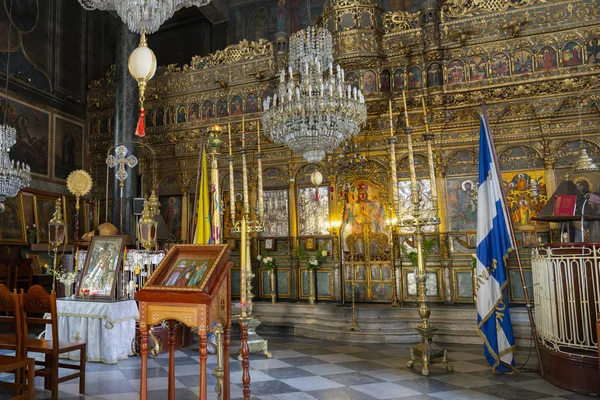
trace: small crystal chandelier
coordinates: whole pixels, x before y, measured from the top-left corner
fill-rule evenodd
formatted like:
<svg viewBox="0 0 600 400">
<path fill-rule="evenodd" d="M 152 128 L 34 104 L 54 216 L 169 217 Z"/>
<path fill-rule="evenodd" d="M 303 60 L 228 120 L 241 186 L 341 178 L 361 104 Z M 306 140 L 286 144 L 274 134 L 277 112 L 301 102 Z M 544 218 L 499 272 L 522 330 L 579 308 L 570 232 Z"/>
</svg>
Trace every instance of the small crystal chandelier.
<svg viewBox="0 0 600 400">
<path fill-rule="evenodd" d="M 365 102 L 361 91 L 346 85 L 344 71 L 338 64 L 334 72 L 333 66 L 332 37 L 327 29 L 310 27 L 293 34 L 290 39 L 290 55 L 287 82 L 285 70 L 281 71 L 277 93 L 263 101 L 263 123 L 266 133 L 274 144 L 282 144 L 299 153 L 309 162 L 319 162 L 324 159 L 326 152 L 332 151 L 344 141 L 359 133 L 361 125 L 365 123 L 367 114 Z M 299 83 L 294 80 L 294 72 L 299 72 L 300 78 Z"/>
<path fill-rule="evenodd" d="M 208 4 L 211 0 L 78 0 L 85 10 L 92 10 L 96 9 L 104 11 L 115 10 L 131 31 L 140 33 L 144 30 L 149 34 L 156 32 L 165 21 L 170 18 L 178 10 L 186 7 L 195 6 L 199 7 Z"/>
<path fill-rule="evenodd" d="M 0 213 L 4 210 L 5 206 L 4 202 L 7 197 L 15 197 L 23 187 L 29 186 L 31 182 L 30 168 L 27 164 L 10 160 L 9 153 L 10 149 L 16 142 L 16 129 L 5 124 L 0 126 Z"/>
<path fill-rule="evenodd" d="M 31 182 L 31 171 L 29 166 L 23 162 L 16 162 L 10 159 L 9 152 L 11 148 L 16 142 L 16 131 L 14 127 L 8 125 L 6 121 L 9 110 L 8 95 L 9 73 L 10 51 L 7 54 L 6 73 L 5 96 L 6 108 L 4 111 L 2 124 L 0 126 L 0 213 L 5 210 L 5 198 L 15 197 L 23 187 L 29 186 Z M 12 16 L 12 0 L 9 9 L 9 21 Z M 7 37 L 8 35 L 8 44 L 10 44 L 10 28 Z"/>
</svg>

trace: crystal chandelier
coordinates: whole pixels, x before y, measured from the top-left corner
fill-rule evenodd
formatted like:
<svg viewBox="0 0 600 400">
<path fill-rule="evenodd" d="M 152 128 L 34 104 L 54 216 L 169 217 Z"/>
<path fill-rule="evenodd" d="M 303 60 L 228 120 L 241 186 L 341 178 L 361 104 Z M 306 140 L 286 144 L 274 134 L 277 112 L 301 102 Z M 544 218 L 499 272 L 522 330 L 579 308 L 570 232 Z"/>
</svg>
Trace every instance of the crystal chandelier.
<svg viewBox="0 0 600 400">
<path fill-rule="evenodd" d="M 10 160 L 9 153 L 10 149 L 16 142 L 16 129 L 5 124 L 0 126 L 0 213 L 5 209 L 4 200 L 8 197 L 16 197 L 21 188 L 29 186 L 31 182 L 30 168 L 27 164 Z"/>
<path fill-rule="evenodd" d="M 195 6 L 199 7 L 208 4 L 211 0 L 78 0 L 84 9 L 89 10 L 97 9 L 102 11 L 115 10 L 131 31 L 138 33 L 144 31 L 149 34 L 156 32 L 164 22 L 172 16 L 178 10 L 186 7 Z"/>
<path fill-rule="evenodd" d="M 293 34 L 290 39 L 290 54 L 287 81 L 285 70 L 281 71 L 277 93 L 263 101 L 263 123 L 266 133 L 274 144 L 282 144 L 299 153 L 309 162 L 319 162 L 324 159 L 326 152 L 332 151 L 344 141 L 359 133 L 361 125 L 365 123 L 367 114 L 363 94 L 345 83 L 344 70 L 337 65 L 334 72 L 333 66 L 332 37 L 327 29 L 310 27 Z M 294 81 L 294 72 L 299 72 L 299 82 Z"/>
</svg>

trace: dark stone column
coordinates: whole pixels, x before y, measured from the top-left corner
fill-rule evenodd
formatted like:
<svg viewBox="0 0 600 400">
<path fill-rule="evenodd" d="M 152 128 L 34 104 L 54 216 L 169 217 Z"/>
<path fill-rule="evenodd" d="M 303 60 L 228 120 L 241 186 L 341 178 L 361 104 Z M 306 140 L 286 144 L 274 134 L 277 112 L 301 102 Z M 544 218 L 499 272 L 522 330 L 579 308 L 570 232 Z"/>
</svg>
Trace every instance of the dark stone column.
<svg viewBox="0 0 600 400">
<path fill-rule="evenodd" d="M 139 44 L 139 35 L 130 31 L 125 24 L 121 22 L 118 27 L 119 31 L 117 37 L 115 88 L 114 142 L 115 148 L 122 144 L 128 148 L 128 155 L 132 154 L 137 157 L 138 153 L 137 138 L 135 131 L 139 114 L 138 97 L 139 92 L 137 83 L 128 71 L 128 59 L 131 53 Z M 138 196 L 138 167 L 130 168 L 126 166 L 126 170 L 129 176 L 124 182 L 123 193 L 123 227 L 120 226 L 121 210 L 120 186 L 118 181 L 115 177 L 113 187 L 113 195 L 112 220 L 115 226 L 134 240 L 136 236 L 135 219 L 133 212 L 133 198 Z M 111 172 L 114 176 L 116 172 L 114 167 Z"/>
</svg>

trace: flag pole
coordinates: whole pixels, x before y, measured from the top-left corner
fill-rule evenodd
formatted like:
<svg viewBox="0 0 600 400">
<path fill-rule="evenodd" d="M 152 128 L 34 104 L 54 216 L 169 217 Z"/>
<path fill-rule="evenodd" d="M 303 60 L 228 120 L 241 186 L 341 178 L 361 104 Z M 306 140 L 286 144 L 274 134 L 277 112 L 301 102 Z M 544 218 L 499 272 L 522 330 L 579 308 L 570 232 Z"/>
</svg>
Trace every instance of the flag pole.
<svg viewBox="0 0 600 400">
<path fill-rule="evenodd" d="M 195 192 L 195 196 L 193 212 L 192 217 L 190 235 L 188 241 L 189 244 L 194 244 L 196 232 L 195 234 L 197 215 L 198 211 L 197 209 L 199 194 L 199 184 L 203 170 L 201 167 L 203 160 L 204 136 L 202 134 L 200 143 L 198 159 L 198 165 L 196 179 Z"/>
<path fill-rule="evenodd" d="M 543 378 L 544 372 L 536 329 L 531 302 L 528 292 L 520 255 L 515 236 L 512 222 L 508 224 L 508 226 L 515 253 L 520 277 L 524 293 L 527 311 L 534 340 L 535 347 L 540 373 Z M 496 172 L 500 182 L 502 182 L 498 158 L 494 142 L 492 136 L 492 132 L 489 123 L 486 104 L 482 102 L 481 106 L 487 134 L 489 135 L 488 140 L 492 155 Z M 509 217 L 508 208 L 506 202 L 506 195 L 504 185 L 500 183 L 500 188 L 502 196 L 501 202 L 505 215 Z"/>
</svg>

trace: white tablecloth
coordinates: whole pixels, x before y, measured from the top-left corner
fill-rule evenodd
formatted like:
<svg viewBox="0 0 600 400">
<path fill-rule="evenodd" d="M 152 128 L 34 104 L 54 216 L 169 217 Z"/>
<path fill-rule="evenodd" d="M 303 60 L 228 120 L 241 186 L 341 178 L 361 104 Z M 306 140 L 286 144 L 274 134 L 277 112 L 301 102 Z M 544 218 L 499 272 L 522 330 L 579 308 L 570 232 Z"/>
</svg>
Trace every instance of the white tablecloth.
<svg viewBox="0 0 600 400">
<path fill-rule="evenodd" d="M 135 335 L 136 322 L 139 318 L 139 312 L 137 304 L 134 300 L 110 302 L 65 300 L 57 299 L 58 333 L 61 340 L 66 341 L 87 343 L 87 360 L 97 362 L 114 364 L 132 354 L 131 345 Z M 79 360 L 79 352 L 75 351 L 62 356 L 75 360 Z M 46 339 L 52 339 L 51 329 L 46 329 Z"/>
</svg>

